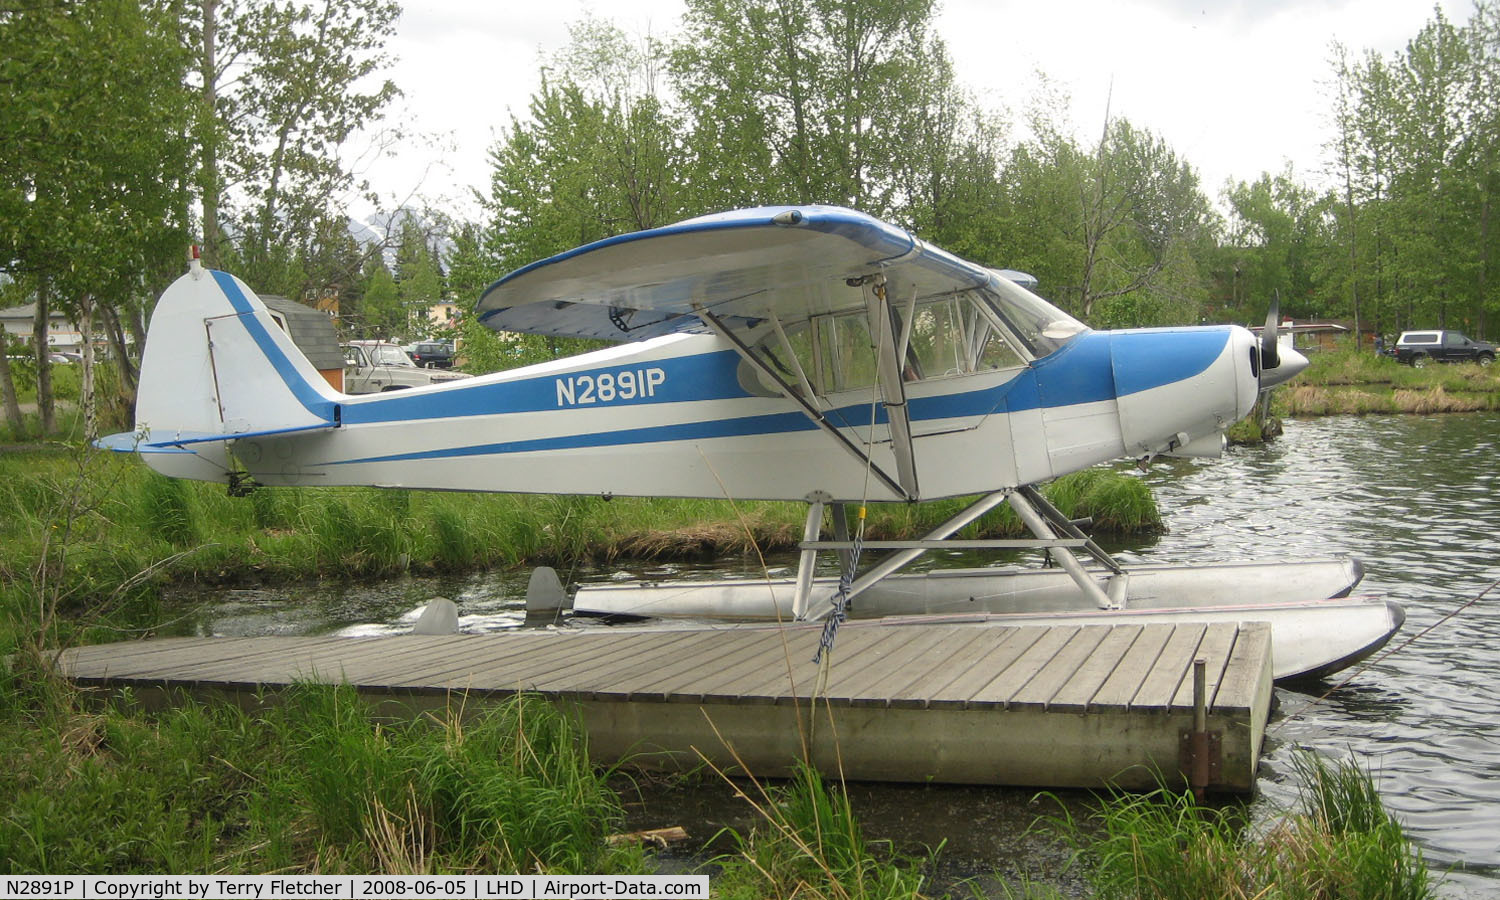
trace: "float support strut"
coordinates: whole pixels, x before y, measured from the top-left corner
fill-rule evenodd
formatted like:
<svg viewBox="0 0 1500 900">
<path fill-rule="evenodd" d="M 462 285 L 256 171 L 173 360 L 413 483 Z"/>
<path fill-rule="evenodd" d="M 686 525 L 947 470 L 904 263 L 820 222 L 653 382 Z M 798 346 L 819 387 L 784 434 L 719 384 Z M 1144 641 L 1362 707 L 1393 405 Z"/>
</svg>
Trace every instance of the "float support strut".
<svg viewBox="0 0 1500 900">
<path fill-rule="evenodd" d="M 801 620 L 806 618 L 818 549 L 806 545 L 817 542 L 821 533 L 825 504 L 832 500 L 830 495 L 820 492 L 815 492 L 807 496 L 809 507 L 804 528 L 803 548 L 800 555 L 795 595 L 793 601 L 793 615 L 796 620 Z"/>
<path fill-rule="evenodd" d="M 1114 604 L 1068 548 L 1059 546 L 1050 549 L 1054 557 L 1088 598 L 1102 609 L 1112 608 Z M 1057 537 L 1048 523 L 1020 492 L 1009 494 L 1008 501 L 1024 524 L 1037 538 L 1050 539 Z"/>
<path fill-rule="evenodd" d="M 852 584 L 846 596 L 850 600 L 927 552 L 928 547 L 914 547 L 909 549 L 894 553 L 869 570 Z M 1003 502 L 1010 493 L 1008 489 L 984 496 L 956 515 L 938 526 L 923 539 L 929 541 L 945 538 L 961 529 Z M 806 617 L 815 620 L 823 618 L 831 612 L 831 605 L 808 613 Z"/>
</svg>

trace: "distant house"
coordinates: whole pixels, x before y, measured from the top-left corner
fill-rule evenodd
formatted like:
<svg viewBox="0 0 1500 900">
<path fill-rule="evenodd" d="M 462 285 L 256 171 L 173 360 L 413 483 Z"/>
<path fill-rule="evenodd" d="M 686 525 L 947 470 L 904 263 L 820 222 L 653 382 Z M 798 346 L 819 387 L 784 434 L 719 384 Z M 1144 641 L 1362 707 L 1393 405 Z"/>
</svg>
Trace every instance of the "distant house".
<svg viewBox="0 0 1500 900">
<path fill-rule="evenodd" d="M 444 300 L 434 303 L 426 308 L 426 316 L 430 324 L 438 328 L 455 325 L 460 315 L 458 305 L 452 301 Z"/>
<path fill-rule="evenodd" d="M 47 340 L 49 347 L 56 352 L 81 352 L 82 342 L 81 333 L 75 324 L 63 313 L 54 308 L 49 313 Z M 18 337 L 28 342 L 31 338 L 36 309 L 34 303 L 0 310 L 0 324 L 7 335 Z M 102 336 L 102 332 L 96 331 L 96 336 Z"/>
<path fill-rule="evenodd" d="M 273 319 L 287 334 L 318 371 L 336 390 L 343 391 L 344 358 L 335 327 L 329 314 L 288 298 L 275 296 L 260 296 Z"/>
</svg>

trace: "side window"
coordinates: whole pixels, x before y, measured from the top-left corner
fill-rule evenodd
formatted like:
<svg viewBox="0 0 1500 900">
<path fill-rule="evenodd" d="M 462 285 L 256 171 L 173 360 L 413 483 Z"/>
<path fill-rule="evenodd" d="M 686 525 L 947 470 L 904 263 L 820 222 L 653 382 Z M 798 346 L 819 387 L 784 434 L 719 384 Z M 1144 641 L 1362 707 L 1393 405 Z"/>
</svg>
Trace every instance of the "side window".
<svg viewBox="0 0 1500 900">
<path fill-rule="evenodd" d="M 901 376 L 908 382 L 1026 366 L 1026 359 L 1009 340 L 989 308 L 970 291 L 919 302 L 912 310 L 912 322 Z M 787 328 L 785 342 L 773 331 L 760 338 L 755 353 L 791 387 L 799 392 L 803 376 L 817 395 L 870 389 L 878 378 L 877 357 L 866 311 L 819 315 Z M 770 380 L 752 373 L 747 363 L 738 377 L 748 392 L 773 397 L 778 390 Z M 892 333 L 899 337 L 902 331 L 905 308 L 893 312 Z"/>
<path fill-rule="evenodd" d="M 1025 365 L 1024 359 L 1008 342 L 992 320 L 970 294 L 963 293 L 916 305 L 913 314 L 904 376 L 909 380 L 959 375 Z"/>
<path fill-rule="evenodd" d="M 867 388 L 875 385 L 877 374 L 876 361 L 866 313 L 861 311 L 842 315 L 818 317 L 815 321 L 819 339 L 818 351 L 828 390 L 838 392 Z"/>
<path fill-rule="evenodd" d="M 365 366 L 363 354 L 360 348 L 355 346 L 345 346 L 344 351 L 345 367 L 359 368 Z"/>
<path fill-rule="evenodd" d="M 866 313 L 859 311 L 853 313 L 817 316 L 807 322 L 796 324 L 787 329 L 785 343 L 773 332 L 762 338 L 756 352 L 791 386 L 799 386 L 798 366 L 817 394 L 835 393 L 872 387 L 876 379 L 875 361 Z"/>
</svg>

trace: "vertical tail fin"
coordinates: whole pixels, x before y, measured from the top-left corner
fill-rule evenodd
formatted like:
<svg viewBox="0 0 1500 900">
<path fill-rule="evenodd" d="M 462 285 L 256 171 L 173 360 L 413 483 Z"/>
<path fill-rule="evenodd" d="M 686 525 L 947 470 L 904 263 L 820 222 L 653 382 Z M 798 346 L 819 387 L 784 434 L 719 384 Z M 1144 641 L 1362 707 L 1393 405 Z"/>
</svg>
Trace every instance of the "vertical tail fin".
<svg viewBox="0 0 1500 900">
<path fill-rule="evenodd" d="M 225 482 L 231 467 L 225 442 L 242 436 L 333 428 L 339 423 L 341 395 L 333 390 L 270 315 L 256 294 L 231 274 L 204 269 L 194 260 L 189 272 L 165 290 L 152 316 L 143 353 L 136 408 L 136 447 L 153 467 L 167 475 Z M 115 449 L 129 449 L 117 435 L 102 442 Z"/>
</svg>

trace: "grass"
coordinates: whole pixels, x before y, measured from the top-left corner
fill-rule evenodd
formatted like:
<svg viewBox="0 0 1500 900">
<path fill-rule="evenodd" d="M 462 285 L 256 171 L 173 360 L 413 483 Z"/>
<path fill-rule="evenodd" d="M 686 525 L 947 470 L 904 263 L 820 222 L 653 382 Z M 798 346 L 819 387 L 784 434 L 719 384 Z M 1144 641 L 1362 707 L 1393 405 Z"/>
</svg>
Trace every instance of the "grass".
<svg viewBox="0 0 1500 900">
<path fill-rule="evenodd" d="M 147 710 L 127 693 L 89 702 L 48 673 L 49 650 L 71 642 L 102 639 L 123 623 L 160 621 L 152 580 L 330 569 L 348 574 L 488 562 L 495 546 L 512 555 L 598 552 L 601 538 L 664 532 L 662 516 L 713 524 L 725 512 L 718 504 L 381 492 L 369 489 L 256 492 L 267 499 L 228 498 L 219 486 L 165 481 L 130 461 L 77 452 L 37 452 L 0 456 L 0 492 L 11 513 L 0 524 L 0 754 L 0 866 L 5 873 L 531 872 L 636 874 L 654 864 L 639 848 L 612 847 L 604 838 L 622 823 L 621 803 L 589 758 L 584 734 L 568 710 L 526 696 L 465 715 L 463 698 L 415 721 L 383 721 L 349 688 L 303 686 L 249 710 L 179 698 L 167 710 Z M 1426 872 L 1368 783 L 1334 770 L 1319 779 L 1307 812 L 1248 846 L 1224 816 L 1163 797 L 1111 799 L 1101 808 L 1103 838 L 1078 841 L 1080 858 L 1096 862 L 1098 896 L 1239 896 L 1230 882 L 1208 880 L 1218 869 L 1275 879 L 1276 897 L 1425 898 Z M 747 833 L 729 835 L 738 852 L 717 860 L 716 891 L 722 897 L 894 898 L 923 896 L 922 863 L 866 839 L 842 789 L 803 766 L 787 784 L 749 796 L 762 821 Z M 1117 520 L 1154 512 L 1148 491 L 1137 480 L 1097 469 L 1051 485 L 1055 501 L 1069 514 Z M 875 532 L 917 529 L 952 512 L 938 508 L 886 507 L 871 525 Z M 803 508 L 797 503 L 747 506 L 752 532 L 798 528 Z M 715 548 L 738 538 L 711 529 L 695 539 Z M 1174 880 L 1188 885 L 1186 893 L 1147 893 Z M 1051 893 L 1043 886 L 1024 884 L 1024 897 Z"/>
<path fill-rule="evenodd" d="M 841 785 L 830 785 L 807 764 L 798 764 L 792 778 L 779 787 L 755 786 L 756 796 L 740 794 L 759 813 L 759 823 L 746 834 L 731 834 L 737 852 L 714 860 L 722 869 L 714 884 L 716 895 L 731 900 L 777 897 L 836 898 L 840 900 L 890 900 L 921 897 L 924 880 L 919 861 L 893 854 L 887 849 L 879 852 L 866 840 Z"/>
<path fill-rule="evenodd" d="M 1190 792 L 1164 787 L 1145 795 L 1114 794 L 1100 804 L 1091 821 L 1078 823 L 1066 818 L 1053 822 L 1065 840 L 1072 844 L 1099 900 L 1199 900 L 1210 897 L 1226 900 L 1427 900 L 1435 896 L 1433 882 L 1421 855 L 1381 803 L 1370 774 L 1353 762 L 1330 763 L 1309 753 L 1296 766 L 1301 785 L 1300 809 L 1284 814 L 1261 835 L 1248 834 L 1238 807 L 1216 808 L 1195 804 Z"/>
<path fill-rule="evenodd" d="M 1434 365 L 1419 369 L 1397 363 L 1394 359 L 1354 350 L 1351 344 L 1309 355 L 1310 366 L 1288 386 L 1275 392 L 1273 410 L 1279 414 L 1297 416 L 1390 414 L 1400 413 L 1417 414 L 1500 410 L 1500 368 L 1474 364 Z"/>
<path fill-rule="evenodd" d="M 0 756 L 9 762 L 0 772 L 0 872 L 13 873 L 317 872 L 322 873 L 641 872 L 646 864 L 639 850 L 609 847 L 603 839 L 624 820 L 619 800 L 589 761 L 584 733 L 570 717 L 547 703 L 522 694 L 483 711 L 448 708 L 413 722 L 380 722 L 349 687 L 303 686 L 252 712 L 227 704 L 181 703 L 164 712 L 143 712 L 125 694 L 95 710 L 44 677 L 11 674 L 0 692 Z"/>
<path fill-rule="evenodd" d="M 7 583 L 30 582 L 39 571 L 58 594 L 58 610 L 76 616 L 100 596 L 124 592 L 113 601 L 143 600 L 169 581 L 208 583 L 293 580 L 316 577 L 378 578 L 406 572 L 447 572 L 546 563 L 566 568 L 580 562 L 605 563 L 619 559 L 698 559 L 794 548 L 800 539 L 805 504 L 758 502 L 736 504 L 746 523 L 723 501 L 468 494 L 352 488 L 261 488 L 244 497 L 229 497 L 223 485 L 166 479 L 127 457 L 74 449 L 0 454 L 0 501 L 11 514 L 0 520 L 0 574 Z M 1045 492 L 1071 518 L 1092 517 L 1098 534 L 1159 531 L 1162 522 L 1148 488 L 1140 479 L 1096 468 L 1057 480 Z M 967 500 L 872 506 L 866 534 L 871 540 L 919 534 L 958 511 Z M 963 531 L 963 537 L 1018 535 L 1022 528 L 1008 508 L 1001 508 Z M 18 602 L 13 591 L 0 585 L 0 611 Z"/>
</svg>

